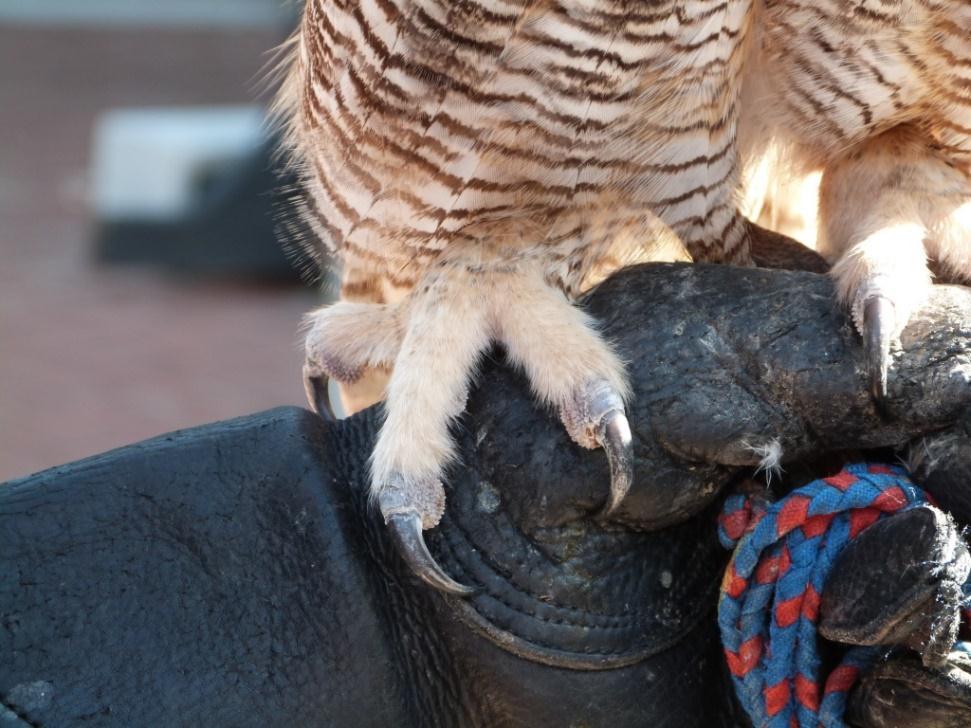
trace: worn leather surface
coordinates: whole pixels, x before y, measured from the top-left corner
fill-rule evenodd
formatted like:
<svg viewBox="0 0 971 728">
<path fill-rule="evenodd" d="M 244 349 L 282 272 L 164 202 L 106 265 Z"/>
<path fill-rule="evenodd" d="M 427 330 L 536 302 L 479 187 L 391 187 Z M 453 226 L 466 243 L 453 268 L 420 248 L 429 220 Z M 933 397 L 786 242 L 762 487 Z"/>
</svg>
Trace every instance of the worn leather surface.
<svg viewBox="0 0 971 728">
<path fill-rule="evenodd" d="M 391 696 L 407 690 L 370 563 L 370 548 L 360 528 L 348 519 L 356 507 L 352 492 L 320 448 L 332 438 L 319 418 L 292 408 L 169 435 L 36 475 L 0 488 L 0 655 L 0 695 L 7 706 L 35 725 L 196 726 L 357 725 L 359 706 L 367 705 L 370 725 L 406 725 L 409 718 L 400 700 L 372 700 L 376 688 Z M 30 685 L 48 686 L 43 701 L 19 698 Z"/>
<path fill-rule="evenodd" d="M 314 415 L 298 409 L 282 409 L 163 437 L 5 485 L 0 490 L 0 655 L 0 694 L 7 709 L 34 726 L 106 725 L 127 726 L 282 726 L 729 725 L 730 708 L 712 619 L 695 619 L 678 645 L 628 668 L 593 673 L 553 668 L 520 658 L 469 629 L 446 600 L 405 573 L 368 509 L 362 478 L 374 424 L 364 417 L 344 426 L 340 438 Z M 697 609 L 711 618 L 710 594 Z M 637 574 L 641 567 L 628 558 L 628 573 Z M 617 600 L 610 606 L 622 614 L 625 605 Z"/>
<path fill-rule="evenodd" d="M 862 679 L 851 695 L 847 711 L 847 723 L 862 728 L 965 728 L 971 724 L 971 657 L 966 653 L 953 652 L 943 666 L 932 670 L 925 668 L 916 657 L 905 655 L 896 656 L 879 665 Z"/>
<path fill-rule="evenodd" d="M 810 271 L 816 273 L 827 273 L 830 267 L 824 258 L 812 249 L 785 235 L 769 230 L 749 221 L 751 252 L 754 263 L 763 268 Z"/>
<path fill-rule="evenodd" d="M 465 416 L 454 428 L 461 458 L 449 476 L 447 516 L 428 536 L 432 551 L 456 577 L 480 587 L 480 595 L 463 603 L 430 591 L 404 569 L 367 504 L 364 474 L 379 415 L 374 410 L 330 427 L 303 410 L 278 410 L 160 438 L 0 486 L 0 698 L 19 720 L 35 725 L 162 725 L 723 726 L 734 720 L 714 625 L 714 590 L 727 555 L 715 549 L 713 516 L 722 490 L 759 462 L 756 446 L 777 439 L 787 470 L 804 473 L 837 466 L 845 453 L 898 446 L 953 426 L 968 408 L 971 298 L 963 289 L 941 287 L 905 333 L 884 409 L 869 400 L 859 342 L 824 278 L 810 274 L 703 266 L 658 265 L 624 271 L 601 286 L 586 303 L 629 364 L 635 393 L 629 412 L 635 440 L 636 481 L 629 497 L 610 522 L 596 519 L 609 484 L 605 458 L 571 444 L 553 414 L 538 408 L 522 380 L 502 366 L 500 352 L 484 367 Z"/>
<path fill-rule="evenodd" d="M 954 515 L 957 520 L 965 525 L 971 523 L 971 490 L 965 486 L 971 482 L 971 416 L 965 414 L 952 426 L 930 434 L 914 443 L 909 452 L 909 458 L 911 469 L 924 487 L 934 496 L 941 507 Z"/>
<path fill-rule="evenodd" d="M 759 464 L 754 446 L 777 439 L 789 470 L 839 468 L 841 453 L 899 445 L 958 417 L 968 402 L 967 385 L 937 388 L 971 350 L 971 333 L 963 324 L 971 314 L 969 292 L 956 288 L 935 290 L 945 316 L 937 318 L 933 307 L 908 330 L 910 350 L 900 358 L 885 410 L 878 409 L 869 396 L 856 333 L 834 302 L 829 280 L 813 274 L 661 264 L 622 272 L 602 285 L 586 304 L 629 364 L 634 391 L 630 413 L 636 444 L 636 483 L 615 517 L 606 525 L 593 519 L 607 493 L 606 460 L 571 443 L 554 417 L 534 407 L 524 380 L 500 368 L 487 366 L 469 400 L 469 414 L 457 427 L 462 466 L 452 473 L 445 526 L 427 536 L 433 551 L 458 580 L 480 587 L 483 593 L 457 608 L 469 623 L 530 658 L 586 669 L 622 664 L 668 645 L 699 616 L 694 604 L 705 604 L 724 564 L 708 527 L 710 515 L 699 517 L 744 467 Z M 643 564 L 637 579 L 614 567 L 630 556 Z M 676 525 L 684 540 L 649 534 Z M 622 616 L 608 606 L 616 602 L 630 605 Z M 946 342 L 939 332 L 945 327 L 953 335 Z"/>
<path fill-rule="evenodd" d="M 841 552 L 821 597 L 819 631 L 821 635 L 831 640 L 858 645 L 906 645 L 922 655 L 925 664 L 938 666 L 944 662 L 957 638 L 963 594 L 961 589 L 971 570 L 971 556 L 954 520 L 933 506 L 921 506 L 876 523 L 865 530 Z"/>
</svg>

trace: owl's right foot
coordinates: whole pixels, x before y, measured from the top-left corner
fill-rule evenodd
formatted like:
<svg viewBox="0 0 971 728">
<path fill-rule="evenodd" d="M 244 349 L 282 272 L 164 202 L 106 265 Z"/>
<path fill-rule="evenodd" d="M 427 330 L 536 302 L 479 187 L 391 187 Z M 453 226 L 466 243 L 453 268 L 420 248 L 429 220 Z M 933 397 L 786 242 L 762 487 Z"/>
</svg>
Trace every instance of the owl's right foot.
<svg viewBox="0 0 971 728">
<path fill-rule="evenodd" d="M 537 397 L 555 408 L 572 439 L 585 448 L 604 448 L 612 478 L 604 509 L 608 514 L 621 503 L 633 480 L 632 438 L 623 403 L 628 390 L 622 363 L 594 329 L 591 320 L 533 270 L 476 275 L 444 268 L 394 310 L 374 305 L 370 320 L 362 304 L 338 304 L 313 314 L 307 343 L 308 365 L 304 372 L 321 372 L 340 381 L 356 378 L 365 367 L 393 360 L 393 370 L 386 394 L 385 419 L 372 458 L 372 495 L 404 560 L 419 577 L 435 588 L 460 596 L 473 591 L 449 577 L 431 557 L 421 532 L 437 525 L 444 511 L 443 471 L 456 454 L 448 425 L 463 412 L 470 380 L 478 358 L 494 340 L 505 345 L 509 361 L 523 368 Z M 319 388 L 311 375 L 307 388 L 312 401 Z"/>
<path fill-rule="evenodd" d="M 831 163 L 824 172 L 820 189 L 820 247 L 832 258 L 839 258 L 832 269 L 840 300 L 847 306 L 863 339 L 872 395 L 879 402 L 888 396 L 888 375 L 892 373 L 891 348 L 914 313 L 921 308 L 933 286 L 928 261 L 933 259 L 941 272 L 965 278 L 971 258 L 971 217 L 968 213 L 971 196 L 971 178 L 940 144 L 916 126 L 902 125 L 875 136 Z"/>
<path fill-rule="evenodd" d="M 871 394 L 879 402 L 888 396 L 888 378 L 891 366 L 891 348 L 912 315 L 923 303 L 930 291 L 932 284 L 923 243 L 923 230 L 918 226 L 897 226 L 879 232 L 851 250 L 835 264 L 832 270 L 840 297 L 848 307 L 855 325 L 862 338 Z"/>
</svg>

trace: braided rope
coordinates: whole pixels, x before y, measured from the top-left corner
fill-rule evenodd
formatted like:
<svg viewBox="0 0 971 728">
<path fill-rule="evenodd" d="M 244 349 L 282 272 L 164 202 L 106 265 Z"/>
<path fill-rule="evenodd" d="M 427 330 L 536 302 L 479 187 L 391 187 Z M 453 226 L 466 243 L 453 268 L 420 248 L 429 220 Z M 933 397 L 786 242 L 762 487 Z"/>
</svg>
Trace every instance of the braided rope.
<svg viewBox="0 0 971 728">
<path fill-rule="evenodd" d="M 850 649 L 838 667 L 831 672 L 820 690 L 820 663 L 816 639 L 816 625 L 822 588 L 840 550 L 865 528 L 887 515 L 928 502 L 925 494 L 910 481 L 902 468 L 882 465 L 855 464 L 834 475 L 797 489 L 775 504 L 742 495 L 729 496 L 719 519 L 719 537 L 725 547 L 735 549 L 722 582 L 718 619 L 725 654 L 739 700 L 757 728 L 844 728 L 842 718 L 849 692 L 859 675 L 878 657 L 880 647 L 861 647 Z"/>
</svg>

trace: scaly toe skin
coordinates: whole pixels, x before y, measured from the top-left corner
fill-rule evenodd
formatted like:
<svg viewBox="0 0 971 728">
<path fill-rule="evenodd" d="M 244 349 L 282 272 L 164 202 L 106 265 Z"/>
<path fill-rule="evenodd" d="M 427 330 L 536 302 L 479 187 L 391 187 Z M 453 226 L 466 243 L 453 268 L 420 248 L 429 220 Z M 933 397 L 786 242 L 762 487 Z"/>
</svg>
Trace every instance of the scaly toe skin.
<svg viewBox="0 0 971 728">
<path fill-rule="evenodd" d="M 633 445 L 631 432 L 622 397 L 619 392 L 602 379 L 588 383 L 579 389 L 571 401 L 560 410 L 561 418 L 569 434 L 579 444 L 587 448 L 602 447 L 607 457 L 611 475 L 610 492 L 602 513 L 606 517 L 617 509 L 629 491 L 633 481 Z"/>
<path fill-rule="evenodd" d="M 458 596 L 469 596 L 475 593 L 475 589 L 461 584 L 450 577 L 435 560 L 427 548 L 422 531 L 437 525 L 444 511 L 444 489 L 438 479 L 409 479 L 396 474 L 377 492 L 377 502 L 396 549 L 409 567 L 422 581 L 443 592 Z"/>
<path fill-rule="evenodd" d="M 871 393 L 878 402 L 886 399 L 888 395 L 888 375 L 890 363 L 890 347 L 897 326 L 895 306 L 888 298 L 878 295 L 866 300 L 863 307 L 862 335 L 864 340 L 865 356 L 869 373 Z"/>
</svg>

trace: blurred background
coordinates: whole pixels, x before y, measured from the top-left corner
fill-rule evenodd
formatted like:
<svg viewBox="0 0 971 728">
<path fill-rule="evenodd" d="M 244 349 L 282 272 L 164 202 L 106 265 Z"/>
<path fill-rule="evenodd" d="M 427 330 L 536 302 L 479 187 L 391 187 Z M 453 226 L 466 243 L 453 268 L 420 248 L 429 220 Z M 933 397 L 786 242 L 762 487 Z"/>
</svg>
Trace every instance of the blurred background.
<svg viewBox="0 0 971 728">
<path fill-rule="evenodd" d="M 287 182 L 274 174 L 270 157 L 273 142 L 263 124 L 268 95 L 260 81 L 272 51 L 294 28 L 299 6 L 287 0 L 0 0 L 0 481 L 175 429 L 285 404 L 303 404 L 298 327 L 301 315 L 321 300 L 294 272 L 274 236 L 274 209 Z"/>
</svg>

